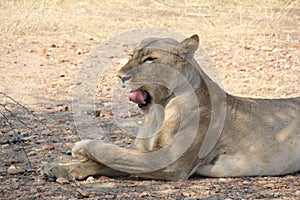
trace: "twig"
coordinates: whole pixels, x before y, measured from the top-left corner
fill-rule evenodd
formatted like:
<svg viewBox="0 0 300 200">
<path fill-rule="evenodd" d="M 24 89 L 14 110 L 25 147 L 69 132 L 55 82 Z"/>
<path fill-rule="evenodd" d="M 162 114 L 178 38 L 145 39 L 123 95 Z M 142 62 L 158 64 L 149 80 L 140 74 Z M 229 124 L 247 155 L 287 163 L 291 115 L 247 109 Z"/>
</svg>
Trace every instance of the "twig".
<svg viewBox="0 0 300 200">
<path fill-rule="evenodd" d="M 14 139 L 17 138 L 17 139 L 12 141 L 13 144 L 15 141 L 15 143 L 20 144 L 21 148 L 25 155 L 30 168 L 32 168 L 32 164 L 29 159 L 26 151 L 24 147 L 23 140 L 19 136 L 19 132 L 17 132 L 15 131 L 13 126 L 12 124 L 4 113 L 0 112 L 0 113 L 3 117 L 8 125 L 9 125 L 11 131 L 12 130 L 14 133 L 15 134 Z M 15 116 L 10 110 L 6 108 L 6 106 L 0 103 L 1 106 L 7 111 L 15 117 L 17 118 L 19 118 Z M 8 139 L 6 142 L 6 143 L 11 144 L 11 143 Z M 23 122 L 20 120 L 19 120 L 19 121 Z M 18 137 L 16 137 L 17 135 Z"/>
</svg>

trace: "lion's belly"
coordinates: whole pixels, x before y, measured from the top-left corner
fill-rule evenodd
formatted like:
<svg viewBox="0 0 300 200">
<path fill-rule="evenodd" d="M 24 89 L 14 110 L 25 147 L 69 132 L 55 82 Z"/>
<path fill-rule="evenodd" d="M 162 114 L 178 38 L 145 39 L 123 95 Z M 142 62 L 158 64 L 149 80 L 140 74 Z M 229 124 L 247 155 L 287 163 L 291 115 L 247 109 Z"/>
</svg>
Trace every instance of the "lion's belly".
<svg viewBox="0 0 300 200">
<path fill-rule="evenodd" d="M 272 147 L 267 148 L 268 145 L 265 146 L 266 149 L 261 149 L 253 151 L 250 149 L 241 149 L 244 147 L 239 147 L 239 150 L 237 149 L 236 153 L 221 154 L 218 158 L 213 164 L 209 164 L 198 167 L 197 174 L 205 176 L 216 177 L 226 177 L 249 176 L 274 175 L 283 175 L 300 171 L 300 137 L 293 141 L 279 142 L 276 144 L 272 144 Z"/>
<path fill-rule="evenodd" d="M 300 138 L 299 99 L 276 100 L 242 99 L 233 99 L 227 103 L 233 104 L 228 109 L 222 134 L 216 146 L 210 154 L 207 161 L 209 164 L 199 167 L 197 173 L 202 175 L 214 177 L 256 176 L 263 175 L 282 175 L 295 172 L 300 171 Z"/>
</svg>

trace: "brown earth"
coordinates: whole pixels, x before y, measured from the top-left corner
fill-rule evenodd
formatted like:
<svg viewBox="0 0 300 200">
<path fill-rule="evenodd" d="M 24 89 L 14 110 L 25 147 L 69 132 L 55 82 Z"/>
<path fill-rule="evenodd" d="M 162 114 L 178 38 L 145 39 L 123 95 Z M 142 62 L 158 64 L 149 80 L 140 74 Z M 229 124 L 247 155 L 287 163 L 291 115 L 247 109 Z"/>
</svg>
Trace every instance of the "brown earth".
<svg viewBox="0 0 300 200">
<path fill-rule="evenodd" d="M 197 33 L 200 37 L 201 46 L 214 61 L 221 76 L 225 90 L 236 95 L 274 98 L 300 96 L 300 1 L 267 1 L 176 1 L 145 0 L 135 1 L 72 1 L 52 0 L 12 1 L 5 0 L 0 2 L 0 148 L 0 199 L 77 199 L 81 198 L 100 199 L 264 199 L 300 199 L 300 174 L 277 177 L 208 178 L 196 177 L 186 181 L 172 182 L 145 180 L 134 177 L 124 178 L 90 177 L 84 181 L 68 182 L 60 179 L 53 183 L 39 175 L 39 169 L 43 164 L 56 160 L 64 162 L 65 157 L 70 157 L 70 150 L 73 144 L 80 139 L 76 132 L 73 117 L 72 99 L 77 75 L 84 64 L 90 58 L 89 53 L 93 51 L 103 42 L 119 33 L 136 29 L 158 28 L 176 31 L 188 36 Z M 110 108 L 112 99 L 118 84 L 117 79 L 114 75 L 117 70 L 124 62 L 121 56 L 126 56 L 127 51 L 118 58 L 111 57 L 111 65 L 99 81 L 97 88 L 95 111 L 102 111 L 95 117 L 106 133 L 104 138 L 122 146 L 130 144 L 134 136 L 119 129 L 113 122 L 112 112 Z M 140 120 L 141 116 L 135 106 L 121 117 Z M 130 41 L 123 41 L 121 45 L 126 46 Z M 113 53 L 114 47 L 107 47 Z"/>
</svg>

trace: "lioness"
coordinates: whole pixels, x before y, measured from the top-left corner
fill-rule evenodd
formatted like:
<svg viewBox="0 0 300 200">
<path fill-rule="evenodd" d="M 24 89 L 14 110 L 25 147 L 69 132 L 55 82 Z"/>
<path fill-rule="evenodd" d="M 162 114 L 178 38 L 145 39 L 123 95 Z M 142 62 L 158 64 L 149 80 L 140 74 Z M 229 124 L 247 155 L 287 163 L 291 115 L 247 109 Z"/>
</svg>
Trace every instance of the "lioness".
<svg viewBox="0 0 300 200">
<path fill-rule="evenodd" d="M 186 179 L 193 175 L 216 177 L 258 176 L 263 175 L 282 175 L 296 172 L 300 170 L 300 127 L 299 122 L 300 110 L 300 98 L 276 99 L 260 99 L 236 97 L 226 93 L 203 72 L 193 57 L 199 45 L 198 35 L 194 35 L 180 42 L 172 39 L 146 39 L 134 50 L 132 58 L 128 62 L 120 71 L 118 75 L 123 86 L 131 89 L 129 100 L 137 104 L 144 113 L 144 120 L 136 139 L 133 148 L 123 148 L 97 140 L 84 140 L 76 143 L 73 148 L 72 155 L 80 162 L 69 164 L 64 164 L 51 163 L 43 166 L 41 171 L 45 176 L 54 178 L 63 177 L 71 180 L 80 179 L 95 175 L 118 176 L 131 174 L 146 178 L 166 180 L 179 180 Z M 222 114 L 215 111 L 225 112 L 224 117 L 219 118 Z M 218 102 L 219 98 L 224 98 L 222 102 Z"/>
</svg>

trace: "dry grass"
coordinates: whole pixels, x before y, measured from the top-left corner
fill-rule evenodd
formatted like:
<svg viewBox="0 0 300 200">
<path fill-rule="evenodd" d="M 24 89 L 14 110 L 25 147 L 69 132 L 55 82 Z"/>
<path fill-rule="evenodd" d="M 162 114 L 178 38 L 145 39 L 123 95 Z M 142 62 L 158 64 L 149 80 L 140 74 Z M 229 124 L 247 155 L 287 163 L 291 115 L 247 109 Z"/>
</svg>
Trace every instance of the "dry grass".
<svg viewBox="0 0 300 200">
<path fill-rule="evenodd" d="M 0 2 L 0 29 L 1 39 L 16 41 L 20 39 L 29 45 L 34 40 L 38 40 L 48 44 L 64 41 L 72 42 L 81 45 L 85 45 L 87 40 L 93 38 L 95 44 L 124 31 L 143 28 L 160 28 L 174 30 L 188 36 L 197 32 L 200 36 L 201 44 L 215 60 L 220 71 L 225 80 L 225 87 L 228 91 L 244 95 L 252 95 L 259 96 L 268 95 L 280 97 L 281 96 L 300 95 L 300 84 L 299 80 L 300 66 L 299 52 L 296 47 L 291 47 L 295 41 L 299 45 L 300 37 L 300 0 L 270 0 L 220 1 L 214 0 L 188 1 L 140 0 L 135 2 L 126 0 L 112 1 L 106 1 L 88 0 L 84 1 L 42 0 L 31 0 L 15 1 L 5 0 Z M 236 89 L 236 82 L 231 85 L 232 81 L 239 81 L 239 87 Z M 274 92 L 279 87 L 283 84 L 287 86 Z M 268 79 L 273 76 L 277 80 Z M 255 84 L 255 88 L 248 86 Z M 281 73 L 283 68 L 286 73 Z M 285 58 L 288 53 L 289 57 Z"/>
<path fill-rule="evenodd" d="M 197 32 L 201 34 L 202 42 L 207 43 L 217 40 L 218 41 L 222 38 L 229 43 L 238 41 L 238 45 L 246 45 L 252 40 L 259 37 L 266 42 L 270 39 L 279 38 L 282 30 L 300 20 L 299 12 L 300 4 L 300 0 L 276 1 L 271 0 L 263 1 L 192 1 L 147 1 L 143 0 L 134 2 L 130 1 L 98 1 L 94 0 L 86 1 L 39 0 L 9 1 L 7 0 L 0 3 L 1 12 L 0 16 L 1 22 L 1 34 L 8 37 L 13 36 L 21 37 L 32 36 L 42 36 L 61 35 L 65 34 L 83 36 L 87 34 L 99 37 L 108 37 L 121 31 L 139 28 L 150 27 L 157 27 L 173 29 L 187 34 L 191 34 Z"/>
</svg>

